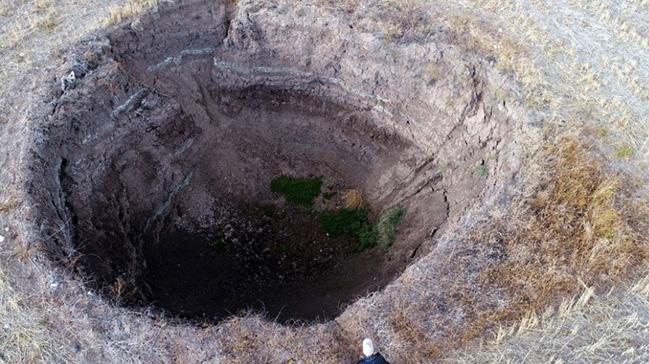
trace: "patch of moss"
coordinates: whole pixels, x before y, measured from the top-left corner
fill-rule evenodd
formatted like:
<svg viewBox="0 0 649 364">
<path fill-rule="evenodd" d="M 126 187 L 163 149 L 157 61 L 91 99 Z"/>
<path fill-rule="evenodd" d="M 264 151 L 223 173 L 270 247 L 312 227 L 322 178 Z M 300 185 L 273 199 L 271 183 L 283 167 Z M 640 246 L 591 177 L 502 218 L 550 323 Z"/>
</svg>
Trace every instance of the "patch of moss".
<svg viewBox="0 0 649 364">
<path fill-rule="evenodd" d="M 309 207 L 313 205 L 315 198 L 320 195 L 323 181 L 321 177 L 304 177 L 278 176 L 271 181 L 271 192 L 282 194 L 289 203 Z"/>
<path fill-rule="evenodd" d="M 330 211 L 325 211 L 320 214 L 320 221 L 323 231 L 333 237 L 344 236 L 358 236 L 361 231 L 367 224 L 367 217 L 370 209 L 365 208 L 353 209 L 343 208 L 342 209 Z"/>
</svg>

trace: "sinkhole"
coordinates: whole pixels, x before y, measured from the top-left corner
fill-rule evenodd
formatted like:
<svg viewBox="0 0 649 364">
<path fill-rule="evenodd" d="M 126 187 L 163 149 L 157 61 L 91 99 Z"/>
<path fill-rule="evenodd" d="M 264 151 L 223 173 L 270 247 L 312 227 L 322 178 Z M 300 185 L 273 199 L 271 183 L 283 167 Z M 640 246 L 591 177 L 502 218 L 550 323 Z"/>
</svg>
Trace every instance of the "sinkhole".
<svg viewBox="0 0 649 364">
<path fill-rule="evenodd" d="M 87 42 L 72 63 L 76 78 L 62 83 L 64 91 L 55 91 L 50 114 L 35 145 L 31 194 L 37 203 L 50 256 L 111 302 L 133 308 L 149 306 L 183 319 L 216 321 L 253 310 L 281 322 L 329 320 L 337 316 L 352 301 L 387 285 L 428 246 L 437 233 L 482 198 L 484 189 L 498 184 L 496 176 L 508 167 L 505 159 L 496 157 L 506 148 L 507 123 L 485 112 L 478 80 L 471 84 L 473 96 L 460 119 L 425 109 L 419 98 L 403 96 L 403 108 L 410 102 L 419 113 L 396 113 L 375 93 L 403 92 L 387 86 L 363 89 L 363 85 L 335 67 L 320 68 L 298 61 L 302 53 L 287 58 L 279 53 L 297 50 L 284 43 L 251 46 L 246 23 L 233 21 L 237 9 L 211 1 L 159 10 L 155 16 L 144 17 L 136 29 L 127 25 L 110 28 L 104 41 Z"/>
</svg>

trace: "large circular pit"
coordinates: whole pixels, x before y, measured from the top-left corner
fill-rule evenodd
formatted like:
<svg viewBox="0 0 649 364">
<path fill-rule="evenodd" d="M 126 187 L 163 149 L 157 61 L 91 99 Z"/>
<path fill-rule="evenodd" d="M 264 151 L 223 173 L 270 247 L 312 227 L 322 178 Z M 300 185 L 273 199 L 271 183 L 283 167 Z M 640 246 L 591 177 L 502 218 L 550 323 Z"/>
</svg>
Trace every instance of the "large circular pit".
<svg viewBox="0 0 649 364">
<path fill-rule="evenodd" d="M 85 42 L 71 64 L 76 79 L 65 79 L 36 151 L 34 198 L 38 201 L 51 256 L 89 281 L 91 287 L 115 303 L 133 307 L 149 305 L 183 318 L 218 320 L 247 310 L 262 311 L 281 321 L 332 319 L 352 300 L 385 286 L 434 241 L 436 234 L 453 227 L 466 210 L 482 200 L 512 175 L 513 148 L 506 138 L 513 124 L 485 99 L 484 84 L 475 69 L 467 68 L 465 88 L 450 95 L 434 91 L 445 86 L 429 75 L 422 79 L 416 67 L 408 67 L 380 52 L 371 57 L 352 42 L 337 48 L 336 37 L 314 23 L 309 34 L 320 35 L 318 44 L 283 33 L 278 22 L 250 19 L 243 8 L 207 1 L 164 8 L 135 24 L 111 28 L 106 41 Z M 456 107 L 441 98 L 457 100 Z M 413 48 L 413 58 L 422 51 Z"/>
</svg>

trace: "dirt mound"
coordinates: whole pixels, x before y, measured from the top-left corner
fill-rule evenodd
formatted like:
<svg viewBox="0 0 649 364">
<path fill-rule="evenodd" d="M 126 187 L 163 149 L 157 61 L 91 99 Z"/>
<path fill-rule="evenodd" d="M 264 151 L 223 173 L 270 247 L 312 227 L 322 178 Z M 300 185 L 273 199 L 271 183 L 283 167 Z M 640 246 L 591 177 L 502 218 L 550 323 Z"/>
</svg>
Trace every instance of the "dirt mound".
<svg viewBox="0 0 649 364">
<path fill-rule="evenodd" d="M 38 205 L 52 258 L 82 273 L 92 287 L 115 302 L 130 306 L 151 305 L 182 317 L 218 320 L 246 309 L 263 310 L 280 321 L 331 319 L 356 298 L 382 288 L 422 253 L 430 251 L 437 236 L 454 227 L 467 211 L 492 196 L 513 176 L 519 162 L 511 131 L 515 129 L 504 105 L 493 103 L 485 93 L 482 62 L 468 63 L 459 72 L 433 42 L 400 44 L 400 58 L 361 36 L 341 35 L 312 23 L 305 38 L 281 31 L 282 13 L 251 21 L 252 8 L 201 1 L 170 6 L 131 25 L 111 29 L 104 39 L 82 43 L 70 66 L 76 77 L 62 81 L 63 90 L 53 103 L 50 117 L 36 143 L 32 195 Z M 281 177 L 317 181 L 321 184 L 306 204 L 273 190 L 273 181 Z M 327 230 L 322 217 L 344 211 L 364 211 L 360 218 L 342 224 L 360 224 L 337 235 Z M 459 89 L 437 82 L 443 72 L 458 72 L 466 78 Z M 399 216 L 388 229 L 376 227 L 395 208 Z M 364 247 L 366 235 L 390 234 L 388 241 L 376 237 Z M 311 15 L 306 13 L 303 23 L 306 28 Z"/>
</svg>

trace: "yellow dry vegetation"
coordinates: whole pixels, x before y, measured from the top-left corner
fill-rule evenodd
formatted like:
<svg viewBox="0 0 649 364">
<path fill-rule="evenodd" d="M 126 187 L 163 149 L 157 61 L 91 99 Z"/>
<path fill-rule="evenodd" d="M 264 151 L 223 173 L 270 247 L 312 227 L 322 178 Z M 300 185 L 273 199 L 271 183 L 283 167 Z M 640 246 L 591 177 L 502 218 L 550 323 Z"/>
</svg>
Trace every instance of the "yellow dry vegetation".
<svg viewBox="0 0 649 364">
<path fill-rule="evenodd" d="M 37 362 L 43 359 L 44 349 L 47 345 L 48 336 L 46 334 L 44 326 L 39 320 L 39 317 L 33 313 L 29 307 L 29 300 L 17 293 L 10 285 L 4 272 L 0 268 L 0 353 L 4 353 L 0 358 L 1 363 Z"/>
<path fill-rule="evenodd" d="M 20 201 L 16 198 L 12 196 L 2 202 L 0 202 L 0 213 L 10 211 L 14 209 L 20 205 Z"/>
<path fill-rule="evenodd" d="M 115 24 L 139 14 L 148 9 L 158 4 L 158 0 L 129 0 L 125 2 L 126 3 L 111 6 L 106 17 L 105 22 L 108 26 L 109 25 Z"/>
<path fill-rule="evenodd" d="M 577 137 L 564 137 L 543 151 L 539 159 L 548 161 L 546 167 L 533 177 L 537 180 L 526 196 L 515 202 L 512 216 L 507 216 L 505 221 L 496 220 L 494 229 L 476 233 L 474 239 L 496 245 L 505 257 L 480 273 L 479 282 L 486 289 L 497 289 L 505 291 L 512 299 L 511 304 L 497 310 L 481 313 L 463 335 L 463 341 L 469 340 L 493 325 L 496 320 L 515 318 L 519 319 L 532 312 L 541 312 L 559 298 L 576 294 L 584 285 L 600 288 L 618 282 L 649 257 L 649 246 L 633 227 L 633 222 L 646 218 L 646 207 L 637 206 L 629 196 L 625 196 L 622 179 L 618 175 L 606 172 L 603 164 Z"/>
<path fill-rule="evenodd" d="M 359 190 L 355 189 L 350 189 L 345 191 L 343 195 L 343 199 L 344 207 L 350 209 L 357 209 L 363 206 L 363 198 L 362 194 Z"/>
<path fill-rule="evenodd" d="M 556 308 L 550 307 L 541 314 L 530 312 L 519 321 L 509 326 L 499 328 L 493 339 L 483 341 L 481 345 L 466 349 L 456 351 L 447 356 L 445 362 L 460 363 L 544 362 L 548 363 L 597 362 L 633 362 L 640 363 L 649 361 L 648 345 L 646 339 L 649 332 L 649 276 L 645 276 L 618 288 L 598 295 L 592 287 L 585 288 L 582 293 L 564 301 Z"/>
</svg>

